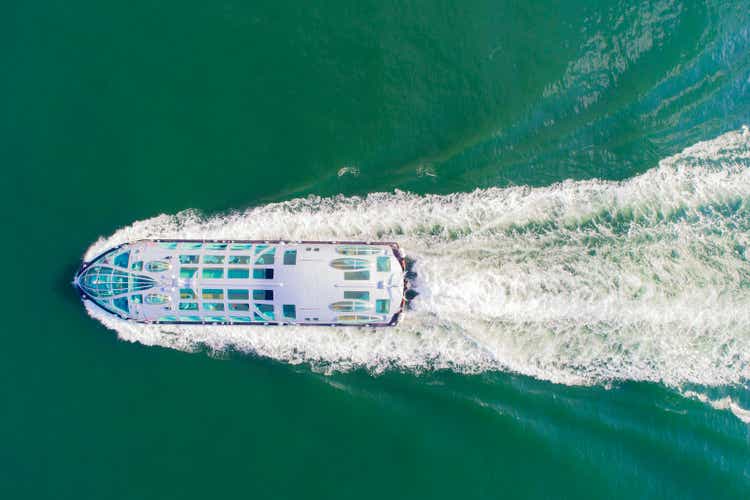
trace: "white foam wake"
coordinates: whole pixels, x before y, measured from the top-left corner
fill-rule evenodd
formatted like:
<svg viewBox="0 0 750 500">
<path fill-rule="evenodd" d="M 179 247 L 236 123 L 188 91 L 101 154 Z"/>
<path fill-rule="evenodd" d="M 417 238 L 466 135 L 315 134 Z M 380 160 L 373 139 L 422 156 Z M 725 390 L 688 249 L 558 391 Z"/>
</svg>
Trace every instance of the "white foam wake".
<svg viewBox="0 0 750 500">
<path fill-rule="evenodd" d="M 730 396 L 713 399 L 706 395 L 695 391 L 687 391 L 682 392 L 683 396 L 700 401 L 705 404 L 709 405 L 713 408 L 719 410 L 728 410 L 737 418 L 746 424 L 750 424 L 750 410 L 742 407 Z"/>
<path fill-rule="evenodd" d="M 92 307 L 90 313 L 127 340 L 182 349 L 235 349 L 326 370 L 345 370 L 360 366 L 376 372 L 391 368 L 419 370 L 445 368 L 466 372 L 509 370 L 561 383 L 588 384 L 617 380 L 641 380 L 712 385 L 737 384 L 750 378 L 750 272 L 747 250 L 750 239 L 750 132 L 746 128 L 691 147 L 644 174 L 624 182 L 570 181 L 544 188 L 517 187 L 488 189 L 444 196 L 376 193 L 366 197 L 306 198 L 254 208 L 244 212 L 205 218 L 193 211 L 139 221 L 94 244 L 86 254 L 87 260 L 112 245 L 143 238 L 244 238 L 397 240 L 417 263 L 419 296 L 398 327 L 377 330 L 350 328 L 151 326 L 132 324 L 108 317 Z"/>
</svg>

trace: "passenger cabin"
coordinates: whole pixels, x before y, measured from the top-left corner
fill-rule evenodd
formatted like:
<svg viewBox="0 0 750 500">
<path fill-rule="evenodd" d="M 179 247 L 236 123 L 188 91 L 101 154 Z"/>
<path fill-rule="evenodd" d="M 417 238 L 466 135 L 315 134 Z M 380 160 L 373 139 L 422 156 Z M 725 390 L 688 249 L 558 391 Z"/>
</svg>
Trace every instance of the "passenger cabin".
<svg viewBox="0 0 750 500">
<path fill-rule="evenodd" d="M 85 299 L 89 299 L 108 312 L 125 319 L 148 323 L 231 324 L 372 325 L 376 326 L 395 325 L 402 311 L 404 300 L 404 261 L 396 243 L 328 242 L 233 241 L 142 240 L 110 249 L 82 267 L 74 281 Z"/>
</svg>

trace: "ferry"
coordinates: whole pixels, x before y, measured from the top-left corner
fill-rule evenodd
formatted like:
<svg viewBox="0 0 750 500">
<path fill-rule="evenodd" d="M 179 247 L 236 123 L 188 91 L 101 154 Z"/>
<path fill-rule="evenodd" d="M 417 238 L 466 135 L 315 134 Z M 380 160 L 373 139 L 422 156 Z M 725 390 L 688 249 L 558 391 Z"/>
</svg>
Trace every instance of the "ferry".
<svg viewBox="0 0 750 500">
<path fill-rule="evenodd" d="M 158 239 L 136 241 L 114 247 L 83 264 L 73 281 L 84 301 L 89 301 L 108 313 L 130 321 L 152 324 L 273 325 L 354 325 L 380 327 L 396 325 L 404 310 L 408 288 L 406 262 L 398 244 L 391 242 L 260 241 L 248 240 L 173 240 Z"/>
</svg>

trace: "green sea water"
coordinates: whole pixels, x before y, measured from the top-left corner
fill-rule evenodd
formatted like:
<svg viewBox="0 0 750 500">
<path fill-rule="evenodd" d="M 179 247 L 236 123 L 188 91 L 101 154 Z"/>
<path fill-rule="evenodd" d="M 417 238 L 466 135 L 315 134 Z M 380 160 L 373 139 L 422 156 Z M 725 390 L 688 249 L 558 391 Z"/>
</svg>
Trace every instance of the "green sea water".
<svg viewBox="0 0 750 500">
<path fill-rule="evenodd" d="M 4 319 L 0 355 L 0 499 L 311 498 L 748 498 L 750 491 L 750 134 L 750 20 L 748 1 L 568 2 L 439 1 L 279 2 L 45 2 L 4 2 L 0 8 L 0 151 Z M 361 238 L 397 240 L 416 262 L 419 295 L 397 329 L 253 329 L 147 328 L 114 321 L 84 307 L 70 283 L 83 256 L 132 238 L 156 237 Z"/>
</svg>

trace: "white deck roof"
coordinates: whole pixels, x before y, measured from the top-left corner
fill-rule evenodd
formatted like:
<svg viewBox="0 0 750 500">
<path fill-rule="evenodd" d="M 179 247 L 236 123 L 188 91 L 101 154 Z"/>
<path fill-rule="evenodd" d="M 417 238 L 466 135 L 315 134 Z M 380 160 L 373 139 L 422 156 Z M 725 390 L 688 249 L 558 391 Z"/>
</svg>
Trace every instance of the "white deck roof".
<svg viewBox="0 0 750 500">
<path fill-rule="evenodd" d="M 359 324 L 394 324 L 402 310 L 404 294 L 404 272 L 398 245 L 390 243 L 370 243 L 143 240 L 112 249 L 82 267 L 75 281 L 85 296 L 111 313 L 140 322 L 234 323 Z"/>
</svg>

